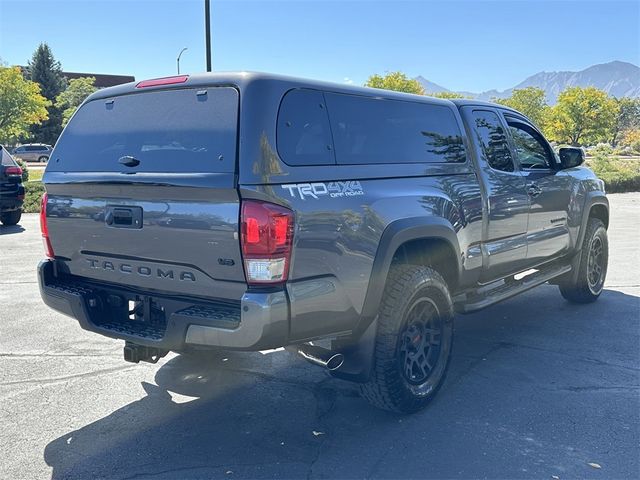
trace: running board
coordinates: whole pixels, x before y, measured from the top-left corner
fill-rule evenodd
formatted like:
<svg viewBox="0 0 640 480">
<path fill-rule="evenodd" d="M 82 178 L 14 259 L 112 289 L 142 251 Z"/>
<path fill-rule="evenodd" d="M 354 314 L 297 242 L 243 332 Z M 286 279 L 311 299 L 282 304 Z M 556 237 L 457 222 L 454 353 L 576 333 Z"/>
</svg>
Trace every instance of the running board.
<svg viewBox="0 0 640 480">
<path fill-rule="evenodd" d="M 519 280 L 512 280 L 506 281 L 498 286 L 484 291 L 476 291 L 472 293 L 466 293 L 458 295 L 454 298 L 455 310 L 461 313 L 468 313 L 479 310 L 509 298 L 544 283 L 565 273 L 571 270 L 571 265 L 565 265 L 563 266 L 549 267 L 531 274 Z"/>
</svg>

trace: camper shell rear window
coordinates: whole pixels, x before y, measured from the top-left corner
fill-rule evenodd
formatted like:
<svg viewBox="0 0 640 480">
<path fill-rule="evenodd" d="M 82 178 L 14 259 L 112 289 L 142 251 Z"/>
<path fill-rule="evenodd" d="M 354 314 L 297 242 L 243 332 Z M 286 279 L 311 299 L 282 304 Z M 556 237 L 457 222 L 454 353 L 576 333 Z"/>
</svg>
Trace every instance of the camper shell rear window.
<svg viewBox="0 0 640 480">
<path fill-rule="evenodd" d="M 144 92 L 91 101 L 83 105 L 75 114 L 58 142 L 48 167 L 48 171 L 62 171 L 85 172 L 93 171 L 114 172 L 176 172 L 231 173 L 235 171 L 236 157 L 238 106 L 238 91 L 231 87 L 211 87 L 195 89 L 172 89 Z M 140 162 L 136 167 L 128 167 L 118 161 L 124 157 L 132 157 Z"/>
</svg>

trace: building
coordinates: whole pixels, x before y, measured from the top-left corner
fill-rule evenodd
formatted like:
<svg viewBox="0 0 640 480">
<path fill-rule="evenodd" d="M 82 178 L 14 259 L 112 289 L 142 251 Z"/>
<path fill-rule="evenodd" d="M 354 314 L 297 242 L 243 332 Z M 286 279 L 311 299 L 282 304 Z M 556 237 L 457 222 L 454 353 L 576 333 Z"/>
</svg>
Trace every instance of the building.
<svg viewBox="0 0 640 480">
<path fill-rule="evenodd" d="M 127 75 L 98 74 L 93 73 L 62 72 L 63 76 L 69 80 L 87 77 L 95 77 L 95 86 L 98 88 L 105 88 L 135 81 L 135 77 Z"/>
<path fill-rule="evenodd" d="M 95 73 L 62 72 L 62 74 L 68 81 L 74 79 L 89 77 L 95 77 L 95 86 L 99 89 L 118 85 L 135 81 L 135 77 L 127 75 L 97 74 Z M 23 66 L 19 66 L 24 75 L 28 67 Z"/>
</svg>

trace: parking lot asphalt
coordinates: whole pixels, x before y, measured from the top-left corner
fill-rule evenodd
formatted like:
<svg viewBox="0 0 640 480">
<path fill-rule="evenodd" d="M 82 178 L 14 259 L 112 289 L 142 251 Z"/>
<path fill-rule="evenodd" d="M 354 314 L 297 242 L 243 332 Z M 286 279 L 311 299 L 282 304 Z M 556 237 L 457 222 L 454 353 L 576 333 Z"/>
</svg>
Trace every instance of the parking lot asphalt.
<svg viewBox="0 0 640 480">
<path fill-rule="evenodd" d="M 611 195 L 610 266 L 605 292 L 597 303 L 581 307 L 564 302 L 556 287 L 546 285 L 484 311 L 456 318 L 456 337 L 450 373 L 438 396 L 426 410 L 411 416 L 394 415 L 371 408 L 350 384 L 330 378 L 322 370 L 284 352 L 228 353 L 195 358 L 171 354 L 155 365 L 125 363 L 122 359 L 122 343 L 81 330 L 75 321 L 49 310 L 40 300 L 34 269 L 42 254 L 37 215 L 25 215 L 20 227 L 0 227 L 0 478 L 111 478 L 115 479 L 186 478 L 640 478 L 640 197 L 636 193 Z"/>
</svg>

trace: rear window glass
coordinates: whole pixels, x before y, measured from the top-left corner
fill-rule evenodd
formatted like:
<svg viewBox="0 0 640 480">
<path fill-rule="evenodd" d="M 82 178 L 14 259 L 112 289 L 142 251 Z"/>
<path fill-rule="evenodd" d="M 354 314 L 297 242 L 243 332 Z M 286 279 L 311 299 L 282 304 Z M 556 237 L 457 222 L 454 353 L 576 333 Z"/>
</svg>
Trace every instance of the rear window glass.
<svg viewBox="0 0 640 480">
<path fill-rule="evenodd" d="M 323 93 L 318 91 L 301 89 L 297 89 L 287 93 L 282 101 L 278 117 L 277 134 L 277 146 L 279 155 L 284 162 L 290 165 L 323 165 L 335 163 L 329 121 Z"/>
<path fill-rule="evenodd" d="M 106 99 L 97 99 L 82 106 L 74 116 L 56 145 L 55 154 L 48 166 L 48 171 L 129 171 L 152 172 L 212 172 L 231 173 L 235 169 L 238 92 L 232 87 L 213 87 L 201 89 L 174 89 L 161 91 L 143 92 Z M 138 166 L 131 168 L 118 163 L 122 157 L 133 157 L 140 162 Z"/>
<path fill-rule="evenodd" d="M 332 93 L 325 93 L 335 148 L 335 154 L 338 164 L 401 163 L 454 163 L 465 162 L 465 151 L 461 132 L 452 109 L 446 106 Z"/>
<path fill-rule="evenodd" d="M 501 125 L 497 114 L 491 111 L 479 110 L 473 110 L 472 115 L 474 123 L 473 127 L 476 134 L 478 144 L 481 148 L 482 156 L 492 169 L 501 171 L 512 172 L 515 170 L 514 164 L 507 141 L 506 135 Z"/>
<path fill-rule="evenodd" d="M 4 147 L 0 147 L 0 164 L 3 166 L 13 166 L 17 165 L 14 161 L 9 153 Z"/>
</svg>

